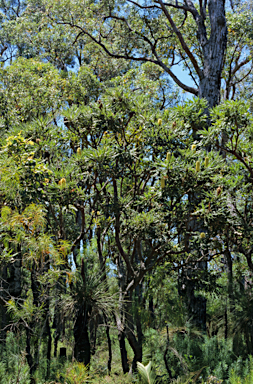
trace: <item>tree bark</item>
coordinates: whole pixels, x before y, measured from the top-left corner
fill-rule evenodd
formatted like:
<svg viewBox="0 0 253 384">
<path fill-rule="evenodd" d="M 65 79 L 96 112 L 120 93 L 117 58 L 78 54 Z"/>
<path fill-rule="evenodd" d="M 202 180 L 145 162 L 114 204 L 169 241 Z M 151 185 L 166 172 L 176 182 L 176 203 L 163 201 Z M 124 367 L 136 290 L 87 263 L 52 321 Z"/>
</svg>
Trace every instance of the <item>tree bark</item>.
<svg viewBox="0 0 253 384">
<path fill-rule="evenodd" d="M 106 332 L 108 348 L 108 364 L 107 362 L 108 371 L 109 375 L 111 372 L 112 355 L 112 345 L 110 335 L 110 328 L 109 328 L 106 316 L 104 316 L 104 320 L 106 325 Z"/>
<path fill-rule="evenodd" d="M 209 17 L 211 25 L 211 32 L 209 40 L 204 40 L 200 33 L 197 35 L 202 47 L 204 65 L 203 66 L 203 76 L 200 80 L 199 87 L 199 97 L 207 100 L 209 109 L 219 104 L 220 100 L 221 78 L 224 63 L 226 47 L 227 47 L 227 29 L 225 13 L 225 2 L 222 0 L 209 0 L 208 5 Z"/>
<path fill-rule="evenodd" d="M 127 356 L 127 352 L 125 342 L 125 330 L 120 318 L 116 315 L 116 320 L 118 332 L 118 337 L 120 350 L 122 367 L 123 371 L 124 374 L 128 373 L 129 369 L 128 361 Z"/>
<path fill-rule="evenodd" d="M 76 318 L 75 324 L 74 327 L 74 337 L 75 343 L 74 352 L 74 356 L 77 361 L 82 362 L 86 365 L 90 365 L 91 354 L 89 337 L 87 320 L 85 315 L 85 311 L 83 314 L 83 310 L 80 310 Z"/>
<path fill-rule="evenodd" d="M 47 317 L 46 324 L 46 332 L 48 337 L 47 344 L 47 378 L 49 378 L 50 374 L 50 367 L 51 357 L 52 341 L 51 330 L 49 320 L 49 312 Z"/>
</svg>

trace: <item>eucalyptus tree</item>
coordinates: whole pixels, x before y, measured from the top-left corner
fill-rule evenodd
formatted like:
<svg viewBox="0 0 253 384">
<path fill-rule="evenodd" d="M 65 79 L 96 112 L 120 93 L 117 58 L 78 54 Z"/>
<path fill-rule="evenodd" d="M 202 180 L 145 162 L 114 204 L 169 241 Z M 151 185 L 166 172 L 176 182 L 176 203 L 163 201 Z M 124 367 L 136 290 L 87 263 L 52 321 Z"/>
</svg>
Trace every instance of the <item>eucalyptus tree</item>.
<svg viewBox="0 0 253 384">
<path fill-rule="evenodd" d="M 162 0 L 148 1 L 103 1 L 97 2 L 89 1 L 77 3 L 68 0 L 60 3 L 47 1 L 43 3 L 44 11 L 52 23 L 68 26 L 76 34 L 76 40 L 86 38 L 99 46 L 109 57 L 137 62 L 149 62 L 157 65 L 183 90 L 191 94 L 207 100 L 209 108 L 220 103 L 222 78 L 225 80 L 225 98 L 233 98 L 238 90 L 238 85 L 250 75 L 252 70 L 252 44 L 251 40 L 252 18 L 249 4 L 244 2 L 226 4 L 223 0 L 198 1 L 166 2 Z M 178 65 L 182 65 L 192 80 L 187 84 L 175 74 L 174 69 Z M 247 25 L 246 31 L 242 25 Z"/>
</svg>

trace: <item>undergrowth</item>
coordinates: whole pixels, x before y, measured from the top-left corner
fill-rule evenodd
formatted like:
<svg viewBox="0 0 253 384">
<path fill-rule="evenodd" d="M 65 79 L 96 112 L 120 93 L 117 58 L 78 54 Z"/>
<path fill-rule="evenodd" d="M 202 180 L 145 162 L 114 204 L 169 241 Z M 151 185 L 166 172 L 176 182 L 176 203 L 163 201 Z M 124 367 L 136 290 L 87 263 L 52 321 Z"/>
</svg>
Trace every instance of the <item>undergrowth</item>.
<svg viewBox="0 0 253 384">
<path fill-rule="evenodd" d="M 30 381 L 29 368 L 26 360 L 25 345 L 21 336 L 8 332 L 5 347 L 0 346 L 0 384 L 80 384 L 89 383 L 98 384 L 102 383 L 123 384 L 135 383 L 140 384 L 145 382 L 138 373 L 131 375 L 122 373 L 120 355 L 116 333 L 112 333 L 113 358 L 111 375 L 107 370 L 107 361 L 108 357 L 107 346 L 103 341 L 98 344 L 89 369 L 80 363 L 73 362 L 71 353 L 68 354 L 66 360 L 52 357 L 50 363 L 50 376 L 46 379 L 47 367 L 47 361 L 43 356 L 43 344 L 41 348 L 41 355 L 38 368 L 34 377 L 34 381 Z M 236 356 L 233 352 L 232 340 L 220 339 L 216 336 L 211 338 L 190 329 L 172 329 L 169 334 L 169 348 L 166 356 L 172 375 L 172 383 L 177 384 L 197 383 L 216 384 L 253 384 L 253 357 Z M 152 361 L 153 382 L 162 384 L 170 382 L 164 361 L 164 353 L 168 335 L 165 330 L 160 331 L 150 328 L 145 334 L 143 349 L 143 367 L 147 367 Z M 132 350 L 127 343 L 129 365 L 133 358 Z"/>
</svg>

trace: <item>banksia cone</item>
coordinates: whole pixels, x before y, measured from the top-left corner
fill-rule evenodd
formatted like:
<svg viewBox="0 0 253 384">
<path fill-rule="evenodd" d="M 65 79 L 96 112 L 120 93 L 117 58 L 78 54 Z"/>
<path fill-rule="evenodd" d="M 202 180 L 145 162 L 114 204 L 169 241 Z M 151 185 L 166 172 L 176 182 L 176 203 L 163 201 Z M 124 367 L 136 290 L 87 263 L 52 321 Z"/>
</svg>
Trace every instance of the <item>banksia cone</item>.
<svg viewBox="0 0 253 384">
<path fill-rule="evenodd" d="M 198 160 L 196 163 L 196 171 L 199 172 L 200 170 L 200 163 Z"/>
<path fill-rule="evenodd" d="M 206 236 L 204 232 L 201 232 L 200 234 L 200 238 L 202 239 L 206 238 L 204 237 Z"/>
<path fill-rule="evenodd" d="M 171 158 L 171 152 L 167 152 L 166 160 L 169 162 Z"/>
<path fill-rule="evenodd" d="M 59 182 L 58 184 L 63 187 L 67 186 L 66 185 L 66 179 L 64 178 L 62 178 Z"/>
<path fill-rule="evenodd" d="M 194 143 L 191 148 L 193 152 L 194 151 L 196 150 L 196 145 Z"/>
<path fill-rule="evenodd" d="M 161 179 L 161 188 L 164 189 L 165 187 L 165 179 L 163 176 Z"/>
<path fill-rule="evenodd" d="M 158 124 L 160 127 L 162 123 L 162 119 L 160 117 L 158 120 Z"/>
<path fill-rule="evenodd" d="M 205 167 L 208 167 L 209 163 L 209 158 L 207 157 L 205 157 Z"/>
<path fill-rule="evenodd" d="M 42 139 L 36 138 L 36 143 L 39 144 L 40 144 L 41 140 Z"/>
<path fill-rule="evenodd" d="M 172 128 L 175 128 L 176 126 L 176 122 L 174 121 L 172 125 Z"/>
<path fill-rule="evenodd" d="M 219 196 L 222 190 L 220 186 L 217 188 L 217 196 Z"/>
<path fill-rule="evenodd" d="M 80 147 L 78 147 L 77 150 L 77 155 L 80 156 L 82 151 Z"/>
</svg>

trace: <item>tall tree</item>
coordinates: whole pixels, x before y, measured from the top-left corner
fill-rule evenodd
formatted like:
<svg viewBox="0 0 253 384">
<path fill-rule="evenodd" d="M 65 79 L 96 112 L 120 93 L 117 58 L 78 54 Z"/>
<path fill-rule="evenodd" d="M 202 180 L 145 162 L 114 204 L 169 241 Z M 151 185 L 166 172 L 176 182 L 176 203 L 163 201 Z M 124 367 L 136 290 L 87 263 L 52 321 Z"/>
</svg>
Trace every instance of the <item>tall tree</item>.
<svg viewBox="0 0 253 384">
<path fill-rule="evenodd" d="M 248 7 L 243 2 L 236 6 L 226 6 L 224 0 L 195 1 L 187 0 L 183 2 L 166 2 L 162 0 L 144 1 L 125 0 L 127 1 L 102 1 L 98 3 L 87 1 L 85 6 L 68 1 L 64 2 L 64 10 L 62 3 L 48 2 L 44 3 L 47 14 L 51 21 L 60 24 L 68 25 L 71 30 L 75 30 L 77 41 L 85 36 L 98 45 L 110 57 L 139 62 L 151 62 L 162 68 L 182 90 L 206 99 L 210 108 L 218 104 L 221 97 L 221 81 L 224 76 L 222 72 L 226 63 L 230 67 L 229 76 L 225 75 L 226 83 L 225 97 L 229 98 L 235 94 L 229 90 L 237 87 L 244 77 L 239 75 L 245 68 L 244 76 L 248 77 L 252 69 L 252 60 L 251 56 L 252 46 L 249 40 L 243 36 L 243 32 L 239 25 L 243 21 L 252 24 Z M 191 79 L 194 85 L 187 85 L 175 74 L 174 69 L 178 64 L 183 65 Z M 231 46 L 227 47 L 228 23 L 231 36 L 229 40 Z M 251 35 L 248 29 L 247 36 Z"/>
</svg>

